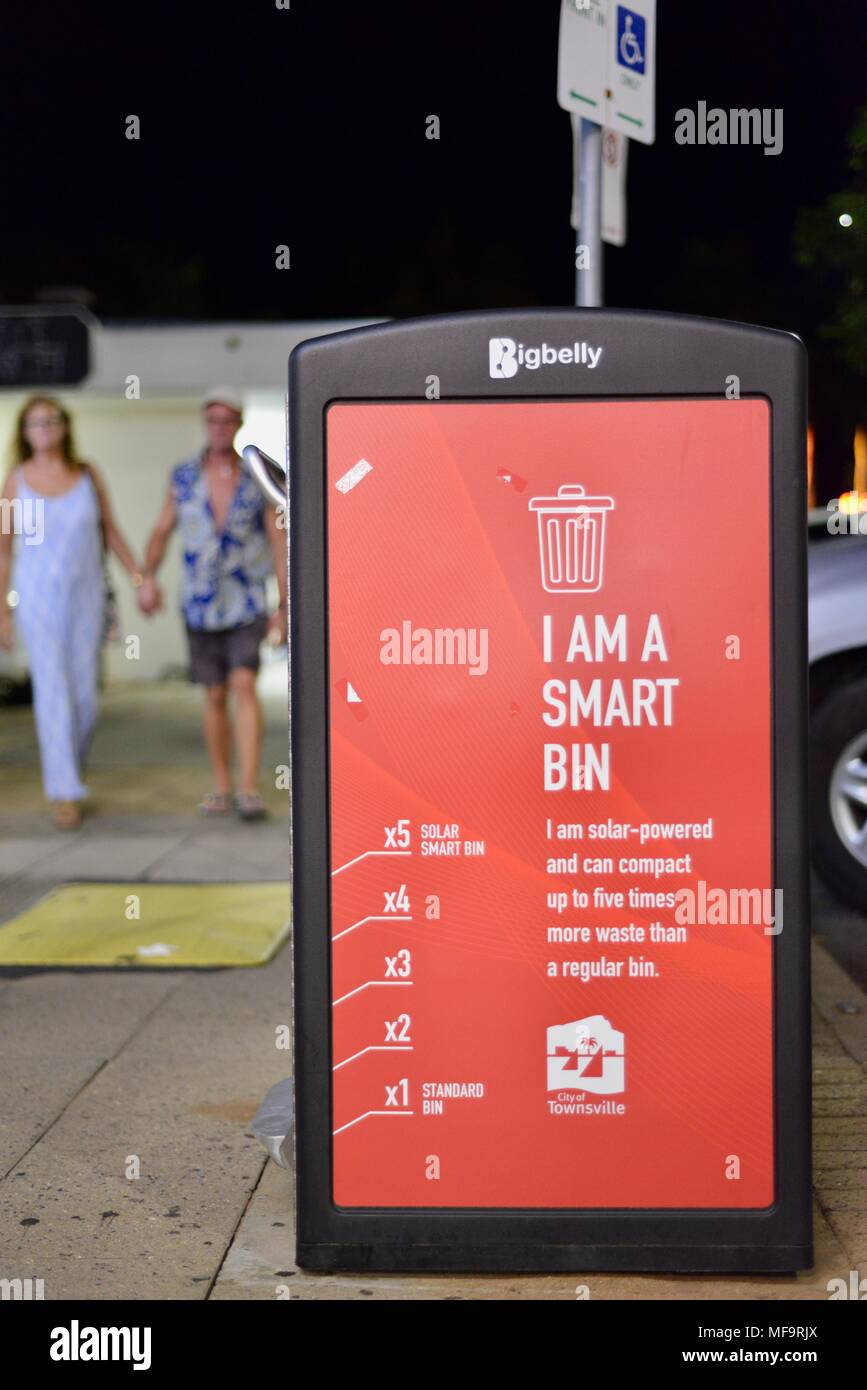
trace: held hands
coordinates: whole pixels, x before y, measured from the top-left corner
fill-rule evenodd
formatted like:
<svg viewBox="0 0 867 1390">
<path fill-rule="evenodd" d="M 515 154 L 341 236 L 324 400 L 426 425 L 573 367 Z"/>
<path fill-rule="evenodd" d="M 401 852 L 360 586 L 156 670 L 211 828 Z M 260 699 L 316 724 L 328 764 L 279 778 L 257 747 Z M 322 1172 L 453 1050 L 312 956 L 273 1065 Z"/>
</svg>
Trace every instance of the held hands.
<svg viewBox="0 0 867 1390">
<path fill-rule="evenodd" d="M 138 606 L 143 614 L 151 616 L 163 608 L 163 596 L 160 588 L 153 576 L 146 576 L 137 591 Z"/>
<path fill-rule="evenodd" d="M 281 604 L 275 613 L 270 617 L 266 639 L 269 644 L 275 647 L 285 645 L 287 640 L 287 617 L 285 607 Z"/>
</svg>

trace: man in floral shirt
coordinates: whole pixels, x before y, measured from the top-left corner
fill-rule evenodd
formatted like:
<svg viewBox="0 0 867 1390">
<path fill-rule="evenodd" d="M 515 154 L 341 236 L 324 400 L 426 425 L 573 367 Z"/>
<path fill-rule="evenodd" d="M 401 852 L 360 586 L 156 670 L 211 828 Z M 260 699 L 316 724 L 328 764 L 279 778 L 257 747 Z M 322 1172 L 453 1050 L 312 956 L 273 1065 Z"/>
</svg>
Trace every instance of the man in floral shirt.
<svg viewBox="0 0 867 1390">
<path fill-rule="evenodd" d="M 286 642 L 286 566 L 285 533 L 278 528 L 276 515 L 245 470 L 233 444 L 242 420 L 242 400 L 232 388 L 213 388 L 202 402 L 207 445 L 201 453 L 177 465 L 172 472 L 163 506 L 146 548 L 145 576 L 155 576 L 173 529 L 179 528 L 183 550 L 182 610 L 189 648 L 191 680 L 205 686 L 204 731 L 215 784 L 198 808 L 203 815 L 224 815 L 232 809 L 231 732 L 228 710 L 229 694 L 233 697 L 235 742 L 238 762 L 238 788 L 233 805 L 242 820 L 261 820 L 266 812 L 257 788 L 261 752 L 262 712 L 256 689 L 260 645 L 267 635 L 275 645 Z M 271 573 L 276 572 L 280 597 L 280 608 L 268 621 L 265 585 Z"/>
</svg>

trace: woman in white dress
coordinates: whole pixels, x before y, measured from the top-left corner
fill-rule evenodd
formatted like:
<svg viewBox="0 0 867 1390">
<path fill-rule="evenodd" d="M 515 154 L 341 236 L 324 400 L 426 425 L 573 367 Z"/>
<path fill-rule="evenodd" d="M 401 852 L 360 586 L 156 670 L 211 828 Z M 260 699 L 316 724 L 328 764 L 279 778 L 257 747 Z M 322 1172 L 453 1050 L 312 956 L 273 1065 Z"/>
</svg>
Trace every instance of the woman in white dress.
<svg viewBox="0 0 867 1390">
<path fill-rule="evenodd" d="M 11 648 L 13 612 L 28 655 L 44 788 L 56 827 L 71 830 L 80 824 L 80 804 L 87 794 L 82 775 L 97 713 L 98 670 L 105 609 L 104 548 L 114 553 L 139 591 L 141 607 L 147 612 L 158 606 L 159 598 L 153 579 L 145 579 L 114 518 L 104 482 L 97 470 L 77 457 L 69 413 L 53 398 L 32 396 L 19 413 L 13 445 L 14 466 L 4 482 L 0 532 L 0 645 Z M 14 608 L 8 603 L 12 593 L 17 595 Z"/>
</svg>

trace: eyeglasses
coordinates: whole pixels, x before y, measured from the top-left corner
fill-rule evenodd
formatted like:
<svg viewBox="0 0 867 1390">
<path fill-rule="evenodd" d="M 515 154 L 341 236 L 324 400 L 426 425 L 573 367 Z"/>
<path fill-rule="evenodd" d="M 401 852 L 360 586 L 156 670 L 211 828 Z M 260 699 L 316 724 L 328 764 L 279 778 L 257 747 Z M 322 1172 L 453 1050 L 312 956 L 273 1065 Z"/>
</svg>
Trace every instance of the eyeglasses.
<svg viewBox="0 0 867 1390">
<path fill-rule="evenodd" d="M 25 428 L 55 426 L 63 423 L 63 417 L 59 414 L 55 414 L 37 417 L 28 417 L 24 422 Z"/>
</svg>

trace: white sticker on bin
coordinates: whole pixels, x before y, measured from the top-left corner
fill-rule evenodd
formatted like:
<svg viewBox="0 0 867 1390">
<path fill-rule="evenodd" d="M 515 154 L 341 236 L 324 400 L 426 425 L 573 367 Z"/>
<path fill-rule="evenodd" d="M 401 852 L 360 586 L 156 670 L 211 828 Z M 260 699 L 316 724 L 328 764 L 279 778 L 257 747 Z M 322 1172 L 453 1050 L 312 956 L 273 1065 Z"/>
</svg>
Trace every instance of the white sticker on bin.
<svg viewBox="0 0 867 1390">
<path fill-rule="evenodd" d="M 336 482 L 335 486 L 339 492 L 346 493 L 356 486 L 373 468 L 368 461 L 362 458 L 340 478 Z"/>
</svg>

